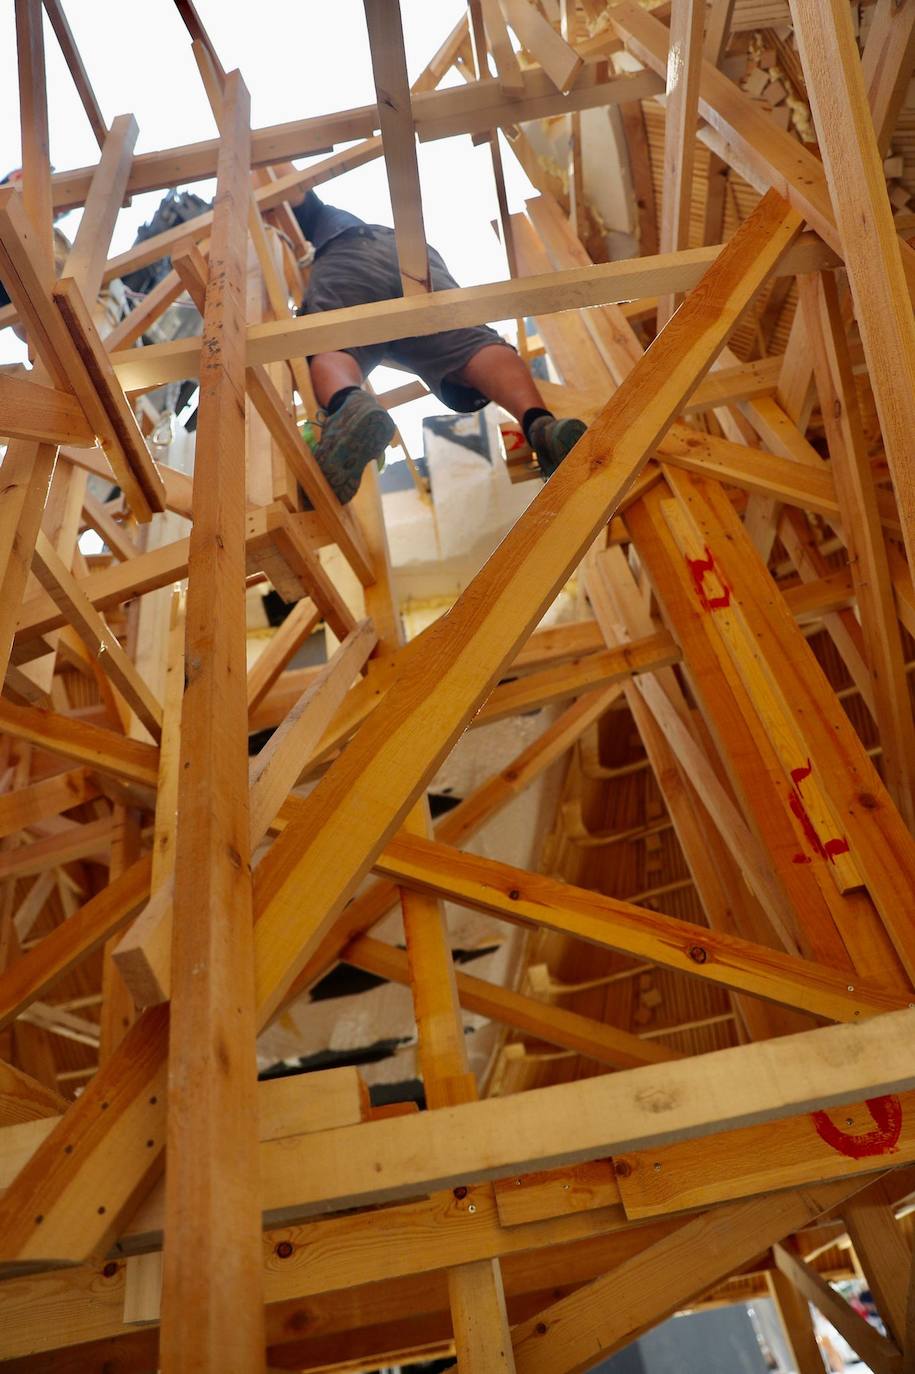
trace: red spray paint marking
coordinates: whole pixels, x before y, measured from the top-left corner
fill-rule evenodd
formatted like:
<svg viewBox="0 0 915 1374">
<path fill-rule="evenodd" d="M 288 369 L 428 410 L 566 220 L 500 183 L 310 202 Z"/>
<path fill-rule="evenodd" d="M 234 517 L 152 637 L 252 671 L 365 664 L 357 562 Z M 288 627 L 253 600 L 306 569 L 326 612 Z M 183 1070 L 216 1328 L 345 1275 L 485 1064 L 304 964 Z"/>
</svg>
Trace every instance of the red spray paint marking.
<svg viewBox="0 0 915 1374">
<path fill-rule="evenodd" d="M 730 589 L 719 576 L 719 580 L 723 590 L 721 595 L 711 597 L 707 596 L 704 586 L 704 576 L 716 569 L 713 555 L 706 544 L 705 549 L 706 558 L 692 559 L 686 556 L 686 562 L 692 577 L 697 595 L 704 609 L 710 612 L 719 609 L 727 608 L 730 604 L 731 596 Z"/>
<path fill-rule="evenodd" d="M 835 1125 L 825 1111 L 818 1111 L 811 1114 L 815 1129 L 822 1140 L 838 1152 L 849 1158 L 860 1159 L 897 1152 L 903 1121 L 902 1104 L 897 1096 L 889 1095 L 866 1100 L 865 1104 L 875 1124 L 875 1129 L 859 1134 L 853 1135 Z"/>
<path fill-rule="evenodd" d="M 793 787 L 789 797 L 790 808 L 800 824 L 807 842 L 814 854 L 833 863 L 836 855 L 849 852 L 849 842 L 844 838 L 835 838 L 822 842 L 805 807 L 800 791 L 800 783 L 812 774 L 812 764 L 808 758 L 806 765 L 790 771 Z M 802 853 L 793 856 L 793 863 L 810 863 L 811 859 Z"/>
</svg>

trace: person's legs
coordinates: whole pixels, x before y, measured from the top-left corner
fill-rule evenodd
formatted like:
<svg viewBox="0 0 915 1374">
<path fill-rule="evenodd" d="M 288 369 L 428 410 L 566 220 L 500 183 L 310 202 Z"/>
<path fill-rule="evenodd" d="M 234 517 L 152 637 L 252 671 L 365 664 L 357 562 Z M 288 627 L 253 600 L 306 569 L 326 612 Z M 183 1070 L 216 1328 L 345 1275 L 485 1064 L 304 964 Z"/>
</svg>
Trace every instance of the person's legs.
<svg viewBox="0 0 915 1374">
<path fill-rule="evenodd" d="M 490 400 L 495 402 L 521 422 L 529 409 L 548 410 L 527 367 L 513 348 L 500 344 L 490 344 L 482 347 L 455 375 L 462 384 L 479 391 Z"/>
<path fill-rule="evenodd" d="M 552 474 L 585 432 L 585 423 L 577 419 L 556 419 L 546 406 L 533 378 L 525 364 L 513 349 L 502 344 L 485 344 L 454 374 L 454 380 L 477 391 L 509 412 L 521 423 L 527 440 L 535 454 L 545 479 Z"/>
<path fill-rule="evenodd" d="M 314 355 L 310 360 L 310 369 L 312 384 L 318 405 L 326 409 L 336 393 L 342 389 L 354 386 L 361 387 L 363 380 L 361 368 L 354 357 L 346 352 L 338 351 Z"/>
</svg>

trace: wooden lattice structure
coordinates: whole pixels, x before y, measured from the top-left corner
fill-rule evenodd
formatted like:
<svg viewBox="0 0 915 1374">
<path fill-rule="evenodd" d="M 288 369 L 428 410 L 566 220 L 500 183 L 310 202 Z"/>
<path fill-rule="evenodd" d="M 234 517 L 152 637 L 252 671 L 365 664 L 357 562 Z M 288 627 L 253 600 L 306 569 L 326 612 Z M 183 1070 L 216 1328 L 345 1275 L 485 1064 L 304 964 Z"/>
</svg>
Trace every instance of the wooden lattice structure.
<svg viewBox="0 0 915 1374">
<path fill-rule="evenodd" d="M 454 1349 L 461 1371 L 584 1371 L 680 1309 L 772 1295 L 802 1374 L 819 1369 L 807 1300 L 815 1303 L 877 1374 L 915 1367 L 907 1308 L 912 1232 L 898 1214 L 915 1188 L 915 731 L 908 680 L 915 634 L 915 254 L 906 240 L 915 1 L 675 0 L 652 11 L 630 0 L 469 0 L 468 12 L 410 88 L 397 0 L 365 0 L 378 105 L 252 132 L 241 74 L 224 70 L 190 0 L 178 0 L 220 132 L 217 140 L 134 156 L 135 121 L 104 121 L 58 0 L 44 0 L 101 148 L 98 166 L 50 174 L 41 0 L 16 0 L 23 148 L 22 186 L 0 188 L 0 274 L 34 366 L 0 371 L 0 640 L 5 674 L 0 719 L 0 1361 L 10 1371 L 360 1370 Z M 306 359 L 317 352 L 505 318 L 531 319 L 553 367 L 549 404 L 591 426 L 446 615 L 405 644 L 392 581 L 375 471 L 345 508 L 333 496 L 297 423 L 315 412 Z M 426 1106 L 371 1107 L 354 1069 L 257 1083 L 255 1037 L 339 960 L 412 988 Z M 405 294 L 391 301 L 298 319 L 301 245 L 290 202 L 353 166 L 385 157 Z M 430 295 L 415 143 L 461 134 L 489 141 L 510 277 L 492 284 Z M 535 743 L 432 827 L 424 795 L 431 778 L 470 723 L 562 703 Z M 582 174 L 582 111 L 618 108 L 638 210 L 641 256 L 606 262 Z M 559 760 L 566 780 L 541 872 L 462 851 L 480 825 Z M 443 899 L 531 928 L 531 970 L 522 991 L 452 970 Z M 115 219 L 126 196 L 217 175 L 215 209 L 108 260 Z M 155 459 L 153 389 L 192 376 L 201 386 L 193 477 Z M 295 609 L 246 675 L 245 580 L 265 575 Z M 482 1097 L 467 1062 L 461 1006 L 508 1027 L 496 1094 Z M 171 272 L 113 328 L 95 305 L 103 284 L 168 253 Z M 183 290 L 201 309 L 203 336 L 137 343 Z M 826 1280 L 858 1272 L 868 1280 L 887 1333 L 868 1325 Z M 327 665 L 303 674 L 287 664 L 319 620 L 340 640 Z M 568 122 L 568 168 L 547 165 L 528 137 L 536 120 Z M 509 214 L 500 159 L 510 147 L 542 194 Z M 62 273 L 53 264 L 53 214 L 86 207 Z M 537 624 L 573 575 L 580 618 L 546 631 Z M 370 933 L 400 901 L 406 951 Z M 120 493 L 105 504 L 86 486 L 89 474 L 113 478 Z M 107 549 L 88 566 L 77 541 L 91 527 Z M 249 762 L 249 732 L 275 730 Z M 665 998 L 671 1021 L 645 1028 Z"/>
</svg>

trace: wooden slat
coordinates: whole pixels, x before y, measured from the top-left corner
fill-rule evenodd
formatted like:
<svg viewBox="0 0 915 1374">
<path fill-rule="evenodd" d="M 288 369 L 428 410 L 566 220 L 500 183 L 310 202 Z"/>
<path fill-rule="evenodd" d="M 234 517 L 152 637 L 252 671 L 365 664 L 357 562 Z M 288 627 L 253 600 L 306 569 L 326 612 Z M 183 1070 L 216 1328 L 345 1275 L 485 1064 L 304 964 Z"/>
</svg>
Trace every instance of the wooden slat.
<svg viewBox="0 0 915 1374">
<path fill-rule="evenodd" d="M 253 999 L 251 975 L 251 898 L 247 792 L 247 707 L 245 689 L 244 303 L 242 293 L 246 252 L 249 161 L 249 97 L 238 72 L 231 73 L 226 82 L 201 362 L 201 383 L 194 480 L 194 523 L 190 537 L 184 698 L 182 707 L 175 878 L 176 903 L 168 1087 L 167 1239 L 164 1263 L 161 1363 L 164 1371 L 256 1371 L 265 1365 L 259 1234 Z M 203 1046 L 210 1069 L 201 1076 L 197 1057 Z"/>
<path fill-rule="evenodd" d="M 872 11 L 871 21 L 862 55 L 862 72 L 867 89 L 880 156 L 886 157 L 906 95 L 907 86 L 915 64 L 915 17 L 907 6 L 895 6 L 892 0 L 878 0 Z"/>
</svg>

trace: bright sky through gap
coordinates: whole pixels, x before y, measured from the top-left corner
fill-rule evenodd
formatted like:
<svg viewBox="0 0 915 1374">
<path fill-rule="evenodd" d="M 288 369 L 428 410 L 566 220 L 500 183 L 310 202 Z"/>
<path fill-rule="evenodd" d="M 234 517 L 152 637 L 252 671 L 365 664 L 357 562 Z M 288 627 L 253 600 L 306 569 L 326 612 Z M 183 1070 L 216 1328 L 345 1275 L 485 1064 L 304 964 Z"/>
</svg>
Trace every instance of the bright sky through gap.
<svg viewBox="0 0 915 1374">
<path fill-rule="evenodd" d="M 252 128 L 315 116 L 375 101 L 362 0 L 259 0 L 197 0 L 197 8 L 226 70 L 239 66 L 251 95 Z M 106 121 L 126 112 L 135 114 L 139 128 L 137 153 L 213 138 L 215 127 L 192 54 L 189 36 L 171 0 L 64 0 L 65 11 Z M 498 216 L 488 146 L 473 147 L 469 136 L 417 145 L 426 233 L 462 286 L 506 278 L 507 264 L 490 222 Z M 45 20 L 51 162 L 58 171 L 97 162 L 98 148 L 49 23 Z M 462 14 L 464 0 L 401 0 L 409 76 L 415 79 Z M 0 5 L 0 176 L 20 165 L 19 113 L 13 4 Z M 338 178 L 318 192 L 370 222 L 391 224 L 390 198 L 382 159 Z M 112 255 L 131 246 L 138 227 L 152 216 L 165 191 L 137 196 L 120 214 L 111 247 Z M 421 416 L 444 412 L 440 403 L 429 397 L 394 412 L 412 452 L 421 452 Z M 509 208 L 519 210 L 534 190 L 502 140 Z M 25 359 L 24 348 L 9 329 L 0 331 L 0 363 Z M 404 382 L 404 374 L 378 368 L 372 379 L 378 390 Z M 81 212 L 75 210 L 57 223 L 72 242 Z M 193 186 L 202 196 L 212 197 L 213 181 Z M 452 71 L 443 84 L 461 84 Z M 499 327 L 513 337 L 513 322 Z"/>
</svg>

